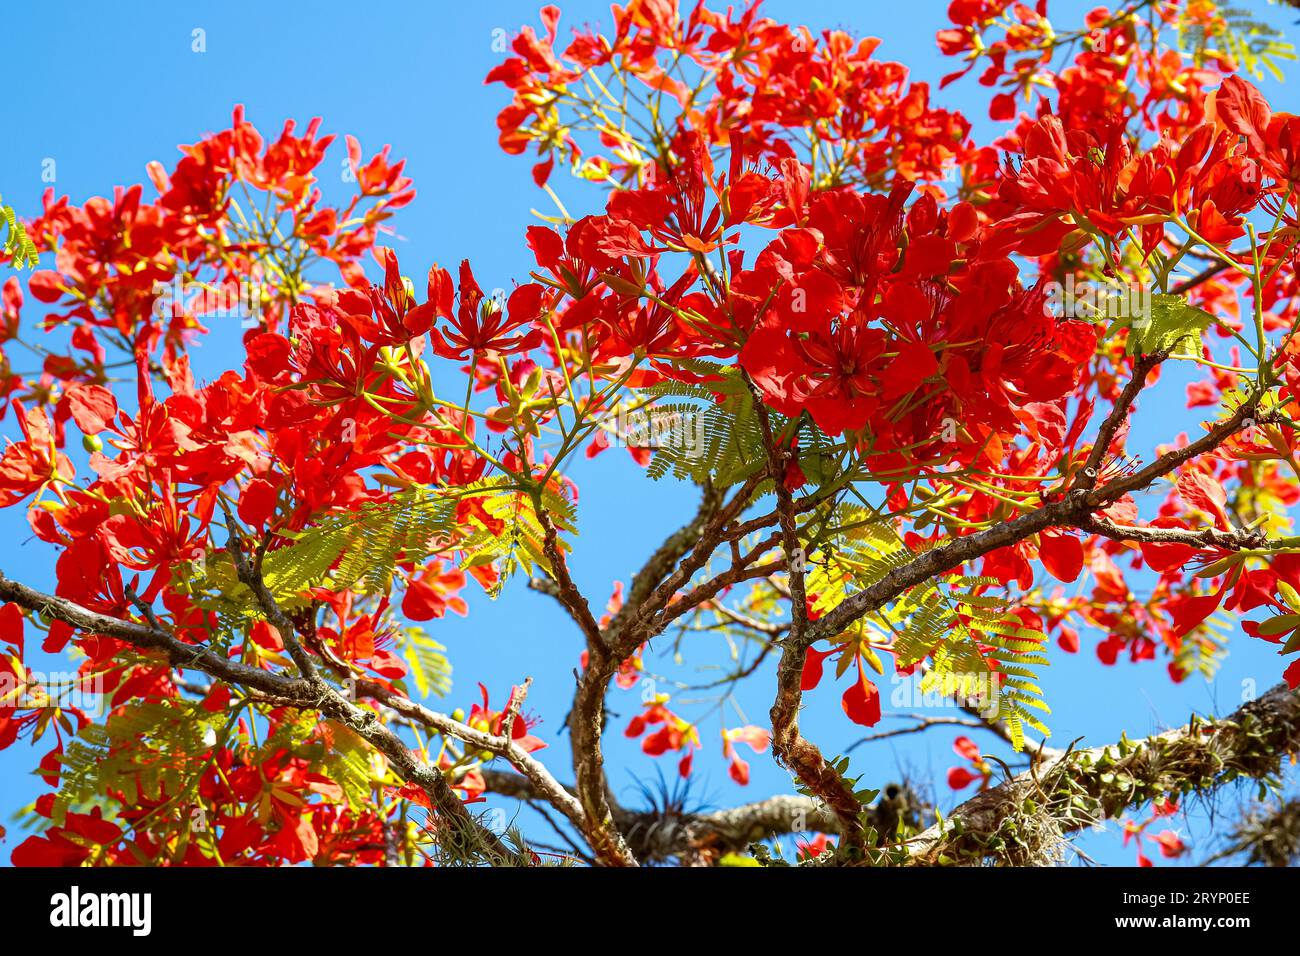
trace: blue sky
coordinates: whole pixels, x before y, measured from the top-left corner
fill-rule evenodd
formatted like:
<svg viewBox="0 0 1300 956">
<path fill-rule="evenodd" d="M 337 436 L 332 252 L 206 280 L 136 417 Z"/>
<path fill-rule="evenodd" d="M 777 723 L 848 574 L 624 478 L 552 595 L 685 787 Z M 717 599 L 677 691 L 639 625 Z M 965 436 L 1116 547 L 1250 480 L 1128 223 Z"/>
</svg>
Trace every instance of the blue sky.
<svg viewBox="0 0 1300 956">
<path fill-rule="evenodd" d="M 415 181 L 418 196 L 394 220 L 403 272 L 419 277 L 434 260 L 448 265 L 468 256 L 486 289 L 524 278 L 532 262 L 522 238 L 532 207 L 548 207 L 528 175 L 529 162 L 499 152 L 494 121 L 507 92 L 481 80 L 502 55 L 492 51 L 493 31 L 537 21 L 534 4 L 315 4 L 310 15 L 270 4 L 246 2 L 167 4 L 149 1 L 129 5 L 9 4 L 0 15 L 12 72 L 25 94 L 5 97 L 0 193 L 25 216 L 39 209 L 44 160 L 56 160 L 56 191 L 79 202 L 143 180 L 147 161 L 175 162 L 176 147 L 226 125 L 238 102 L 269 139 L 286 119 L 324 118 L 323 130 L 341 135 L 323 170 L 341 169 L 343 133 L 356 135 L 368 155 L 389 143 Z M 1238 706 L 1247 681 L 1264 691 L 1282 671 L 1270 647 L 1238 635 L 1217 680 L 1170 684 L 1163 661 L 1103 668 L 1091 653 L 1095 635 L 1077 658 L 1054 649 L 1043 687 L 1053 707 L 1053 743 L 1100 743 L 1180 725 L 1192 711 L 1223 712 Z M 530 708 L 547 719 L 536 731 L 551 745 L 541 755 L 563 780 L 572 779 L 560 719 L 566 713 L 582 639 L 551 601 L 516 584 L 494 603 L 472 590 L 470 618 L 434 622 L 431 633 L 448 647 L 457 680 L 447 708 L 472 704 L 482 679 L 500 702 L 511 684 L 533 675 Z M 578 465 L 581 532 L 572 561 L 578 584 L 601 606 L 616 579 L 625 580 L 694 504 L 689 486 L 651 482 L 619 451 Z M 947 23 L 941 0 L 919 0 L 906 6 L 849 0 L 772 0 L 764 9 L 774 18 L 886 37 L 878 56 L 908 63 L 916 78 L 934 80 L 955 67 L 935 51 L 933 32 Z M 936 730 L 854 750 L 853 771 L 874 788 L 908 775 L 934 783 L 945 810 L 955 802 L 941 778 L 956 759 L 949 748 L 954 734 Z M 791 789 L 788 776 L 765 755 L 752 759 L 753 781 L 741 789 L 725 776 L 715 710 L 701 727 L 706 750 L 696 758 L 699 796 L 719 807 Z M 612 692 L 608 755 L 615 794 L 636 804 L 636 779 L 654 779 L 657 764 L 620 735 L 636 706 L 635 692 Z M 29 536 L 20 508 L 0 512 L 0 569 L 39 588 L 53 585 L 53 553 Z M 1181 377 L 1173 374 L 1142 406 L 1130 448 L 1146 450 L 1194 421 L 1182 411 Z M 841 752 L 861 736 L 840 712 L 838 691 L 829 680 L 808 699 L 804 731 L 830 753 Z M 35 751 L 22 744 L 0 753 L 0 823 L 41 792 L 29 771 L 50 744 L 43 740 Z M 199 374 L 211 378 L 240 361 L 238 320 L 219 321 L 193 355 Z M 963 109 L 987 132 L 981 89 L 969 78 L 935 96 L 941 104 Z M 770 669 L 741 693 L 738 702 L 749 722 L 765 725 L 772 687 Z M 1110 834 L 1086 836 L 1081 845 L 1100 862 L 1126 864 L 1133 858 L 1112 827 Z M 608 22 L 608 6 L 585 0 L 563 4 L 562 33 L 582 22 Z M 1275 108 L 1300 112 L 1294 85 L 1261 83 Z M 561 191 L 574 214 L 594 209 L 597 193 L 567 185 Z M 1057 25 L 1071 25 L 1091 3 L 1052 3 Z M 1195 843 L 1205 835 L 1195 816 L 1173 822 Z M 646 657 L 650 667 L 689 677 L 691 672 L 656 659 L 657 647 Z M 191 51 L 194 29 L 206 31 L 206 53 Z M 1260 3 L 1263 17 L 1280 25 L 1289 17 Z M 714 708 L 677 702 L 688 717 Z M 12 826 L 0 859 L 22 838 Z M 29 298 L 25 321 L 43 314 Z M 734 708 L 726 716 L 729 727 L 743 722 Z"/>
</svg>

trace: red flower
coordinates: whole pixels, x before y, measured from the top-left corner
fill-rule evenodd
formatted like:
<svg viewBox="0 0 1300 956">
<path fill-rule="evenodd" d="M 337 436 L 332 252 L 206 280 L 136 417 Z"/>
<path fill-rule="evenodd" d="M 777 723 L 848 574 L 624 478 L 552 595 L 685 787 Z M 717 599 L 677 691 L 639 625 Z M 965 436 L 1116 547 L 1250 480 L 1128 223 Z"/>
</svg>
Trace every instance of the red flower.
<svg viewBox="0 0 1300 956">
<path fill-rule="evenodd" d="M 481 702 L 473 705 L 467 723 L 476 729 L 494 735 L 500 735 L 503 731 L 503 724 L 506 711 L 495 711 L 491 709 L 487 688 L 480 682 Z M 530 729 L 535 725 L 536 721 L 521 714 L 516 714 L 511 730 L 512 741 L 526 752 L 532 752 L 543 749 L 547 746 L 545 742 L 530 733 Z M 522 691 L 520 687 L 512 686 L 509 702 L 513 702 Z"/>
<path fill-rule="evenodd" d="M 864 288 L 870 293 L 879 279 L 892 271 L 900 256 L 898 242 L 902 232 L 905 203 L 915 186 L 910 182 L 900 182 L 894 186 L 888 195 L 863 195 L 853 190 L 842 189 L 819 194 L 810 208 L 808 224 L 822 235 L 824 245 L 820 257 L 820 267 L 843 285 Z"/>
<path fill-rule="evenodd" d="M 468 260 L 461 262 L 458 305 L 453 317 L 450 308 L 450 279 L 444 271 L 435 279 L 433 271 L 430 278 L 430 301 L 437 301 L 438 315 L 450 320 L 450 327 L 437 328 L 433 335 L 433 346 L 438 355 L 453 359 L 464 359 L 468 352 L 480 356 L 488 352 L 508 354 L 526 351 L 538 345 L 543 339 L 541 330 L 535 329 L 519 334 L 514 333 L 538 319 L 544 308 L 542 287 L 535 284 L 519 286 L 511 294 L 505 305 L 484 296 L 474 278 Z"/>
<path fill-rule="evenodd" d="M 764 753 L 770 745 L 770 734 L 768 730 L 751 725 L 738 728 L 722 730 L 724 756 L 730 759 L 729 774 L 735 782 L 743 786 L 749 783 L 749 764 L 741 758 L 734 744 L 743 742 L 749 746 L 757 753 Z"/>
<path fill-rule="evenodd" d="M 378 345 L 402 344 L 429 331 L 433 323 L 437 306 L 436 298 L 440 291 L 436 281 L 439 270 L 431 268 L 429 282 L 429 301 L 420 305 L 416 305 L 401 276 L 396 255 L 391 249 L 380 249 L 379 253 L 385 267 L 385 281 L 382 289 L 374 285 L 368 285 L 360 290 L 345 290 L 337 295 L 337 308 L 365 339 Z"/>
<path fill-rule="evenodd" d="M 24 436 L 22 441 L 9 444 L 0 460 L 0 506 L 10 506 L 52 484 L 71 482 L 75 475 L 75 470 L 70 460 L 56 448 L 48 417 L 43 409 L 38 408 L 28 411 L 20 403 L 14 402 L 17 417 Z"/>
<path fill-rule="evenodd" d="M 456 569 L 445 570 L 440 562 L 435 562 L 424 567 L 418 576 L 412 576 L 407 583 L 407 588 L 402 604 L 402 612 L 413 621 L 424 621 L 442 618 L 449 609 L 462 617 L 468 613 L 468 605 L 458 594 L 465 584 L 465 573 Z"/>
<path fill-rule="evenodd" d="M 980 791 L 988 788 L 992 775 L 992 766 L 983 759 L 979 747 L 967 736 L 959 736 L 954 740 L 953 749 L 958 755 L 968 761 L 972 769 L 957 767 L 950 768 L 947 773 L 947 783 L 952 790 L 964 789 L 975 781 L 981 781 Z"/>
<path fill-rule="evenodd" d="M 860 656 L 856 658 L 858 677 L 842 695 L 842 709 L 852 722 L 860 725 L 870 727 L 878 723 L 881 717 L 881 707 L 880 694 L 877 688 L 866 676 Z"/>
<path fill-rule="evenodd" d="M 1162 855 L 1167 858 L 1176 858 L 1185 852 L 1186 846 L 1178 835 L 1173 830 L 1166 830 L 1154 836 L 1155 841 L 1160 845 Z"/>
<path fill-rule="evenodd" d="M 1084 557 L 1083 545 L 1078 538 L 1070 534 L 1054 532 L 1044 532 L 1040 535 L 1039 556 L 1045 567 L 1054 577 L 1063 582 L 1074 582 L 1082 571 Z"/>
<path fill-rule="evenodd" d="M 299 376 L 298 383 L 309 387 L 310 400 L 315 404 L 332 405 L 355 398 L 364 392 L 374 366 L 375 346 L 363 347 L 359 331 L 353 323 L 345 321 L 345 315 L 335 308 L 300 305 L 293 308 L 291 323 L 295 336 L 295 346 L 291 354 L 291 364 Z"/>
</svg>

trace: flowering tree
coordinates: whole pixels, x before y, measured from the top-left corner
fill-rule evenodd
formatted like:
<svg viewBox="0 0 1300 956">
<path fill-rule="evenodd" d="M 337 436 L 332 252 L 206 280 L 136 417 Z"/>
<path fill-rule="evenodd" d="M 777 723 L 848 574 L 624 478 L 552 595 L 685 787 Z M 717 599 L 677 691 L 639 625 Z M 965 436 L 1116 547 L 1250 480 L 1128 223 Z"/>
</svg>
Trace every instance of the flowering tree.
<svg viewBox="0 0 1300 956">
<path fill-rule="evenodd" d="M 511 96 L 498 118 L 501 148 L 525 156 L 557 211 L 526 231 L 528 281 L 487 293 L 467 261 L 412 284 L 383 238 L 386 221 L 415 195 L 400 163 L 346 141 L 356 194 L 341 208 L 324 202 L 315 177 L 333 137 L 289 125 L 269 142 L 236 110 L 230 127 L 186 147 L 172 169 L 150 163 L 149 181 L 76 206 L 50 195 L 27 230 L 45 268 L 4 283 L 3 410 L 18 427 L 0 462 L 0 504 L 24 508 L 34 535 L 59 549 L 52 595 L 0 573 L 0 746 L 41 741 L 39 830 L 13 851 L 15 864 L 537 863 L 773 862 L 769 839 L 803 831 L 806 862 L 891 864 L 1050 861 L 1072 831 L 1127 812 L 1125 838 L 1178 856 L 1178 836 L 1151 830 L 1186 795 L 1244 776 L 1270 780 L 1299 745 L 1300 545 L 1287 510 L 1298 498 L 1300 118 L 1273 111 L 1248 77 L 1289 55 L 1286 43 L 1208 0 L 1137 0 L 1069 27 L 1049 21 L 1047 1 L 953 0 L 937 43 L 958 67 L 943 84 L 980 79 L 1000 135 L 980 144 L 969 121 L 866 40 L 668 0 L 630 0 L 606 30 L 559 39 L 559 10 L 547 6 L 488 77 Z M 747 784 L 752 753 L 771 752 L 798 791 L 709 813 L 624 807 L 611 796 L 602 749 L 607 699 L 638 685 L 644 656 L 676 630 L 680 655 L 717 637 L 731 642 L 736 667 L 718 685 L 760 684 L 771 701 L 770 722 L 724 729 L 721 748 L 736 784 Z M 1171 681 L 1211 671 L 1225 650 L 1222 621 L 1252 613 L 1240 638 L 1277 644 L 1279 686 L 1236 711 L 1149 739 L 1088 749 L 1048 747 L 1050 708 L 1037 683 L 1053 642 L 1067 656 L 1097 635 L 1101 660 L 1165 658 Z M 568 716 L 572 768 L 547 763 L 520 675 L 472 674 L 485 690 L 469 712 L 434 709 L 451 684 L 433 620 L 467 609 L 461 591 L 524 586 L 551 596 L 571 618 L 576 683 Z M 841 693 L 845 721 L 871 728 L 881 717 L 880 674 L 907 674 L 968 712 L 909 728 L 966 726 L 948 784 L 980 791 L 940 822 L 904 786 L 872 791 L 799 729 L 805 695 Z M 598 613 L 569 573 L 581 521 L 571 463 L 598 454 L 631 454 L 652 478 L 693 484 L 699 501 Z M 622 730 L 687 775 L 704 740 L 686 708 L 652 694 Z M 1197 369 L 1186 400 L 1202 423 L 1153 445 L 1130 436 L 1131 422 L 1166 418 L 1148 392 L 1173 364 Z M 200 385 L 185 351 L 214 316 L 244 318 L 244 364 Z M 473 805 L 488 791 L 538 806 L 570 844 L 555 854 L 533 834 L 491 827 Z M 77 662 L 76 690 L 102 692 L 102 709 L 37 679 L 23 656 L 34 641 Z M 570 213 L 549 184 L 561 169 L 589 182 L 591 214 Z M 972 733 L 1017 751 L 1021 768 L 993 766 Z M 63 449 L 78 437 L 89 456 L 87 481 Z M 12 371 L 17 349 L 36 356 L 38 373 Z"/>
</svg>

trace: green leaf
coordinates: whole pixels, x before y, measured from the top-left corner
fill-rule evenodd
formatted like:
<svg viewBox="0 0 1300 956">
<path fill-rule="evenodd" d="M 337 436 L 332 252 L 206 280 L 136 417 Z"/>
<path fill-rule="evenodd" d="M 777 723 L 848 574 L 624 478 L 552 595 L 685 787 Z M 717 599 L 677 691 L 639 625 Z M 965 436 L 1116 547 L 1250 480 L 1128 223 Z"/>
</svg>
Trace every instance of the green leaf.
<svg viewBox="0 0 1300 956">
<path fill-rule="evenodd" d="M 1200 356 L 1203 332 L 1216 320 L 1208 312 L 1188 304 L 1185 297 L 1167 294 L 1152 295 L 1150 315 L 1116 321 L 1116 325 L 1130 327 L 1126 348 L 1129 355 L 1149 354 L 1166 350 L 1176 356 Z"/>
<path fill-rule="evenodd" d="M 200 702 L 176 699 L 156 702 L 131 701 L 129 705 L 111 715 L 104 724 L 89 724 L 68 742 L 60 759 L 60 784 L 52 809 L 54 823 L 62 825 L 68 811 L 81 808 L 115 791 L 125 794 L 124 804 L 163 799 L 183 792 L 210 751 L 204 734 L 215 729 L 225 716 L 206 712 Z"/>
<path fill-rule="evenodd" d="M 530 577 L 535 565 L 550 575 L 550 563 L 544 552 L 545 532 L 540 522 L 531 496 L 523 490 L 508 484 L 505 478 L 494 478 L 481 483 L 473 494 L 483 497 L 482 506 L 491 518 L 505 526 L 499 531 L 491 529 L 479 519 L 474 519 L 477 529 L 455 547 L 465 555 L 460 566 L 470 568 L 500 561 L 498 583 L 489 593 L 494 599 L 517 570 Z M 559 531 L 577 534 L 577 506 L 563 493 L 549 486 L 541 493 L 541 506 Z M 570 546 L 561 535 L 557 545 L 561 551 L 569 550 Z"/>
<path fill-rule="evenodd" d="M 404 646 L 404 656 L 410 667 L 411 675 L 421 696 L 427 696 L 432 693 L 445 697 L 451 690 L 451 665 L 444 653 L 446 648 L 418 628 L 410 628 L 402 631 L 401 642 Z"/>
<path fill-rule="evenodd" d="M 320 767 L 327 776 L 341 786 L 350 806 L 356 808 L 365 808 L 372 801 L 372 781 L 371 756 L 373 752 L 362 738 L 344 725 L 331 719 L 329 723 L 333 749 L 322 757 Z"/>
<path fill-rule="evenodd" d="M 1261 636 L 1275 636 L 1292 630 L 1300 626 L 1300 615 L 1289 614 L 1267 620 L 1259 625 L 1258 632 Z"/>
<path fill-rule="evenodd" d="M 1260 79 L 1266 71 L 1280 81 L 1284 78 L 1277 60 L 1296 60 L 1295 48 L 1280 31 L 1256 19 L 1251 11 L 1240 7 L 1220 6 L 1214 17 L 1206 18 L 1193 12 L 1188 5 L 1177 14 L 1179 45 L 1196 66 L 1227 56 L 1236 61 L 1240 70 Z"/>
<path fill-rule="evenodd" d="M 12 267 L 19 270 L 25 265 L 34 269 L 38 262 L 38 254 L 37 249 L 11 207 L 0 202 L 0 218 L 3 222 L 6 232 L 3 248 L 3 254 L 10 259 Z"/>
</svg>

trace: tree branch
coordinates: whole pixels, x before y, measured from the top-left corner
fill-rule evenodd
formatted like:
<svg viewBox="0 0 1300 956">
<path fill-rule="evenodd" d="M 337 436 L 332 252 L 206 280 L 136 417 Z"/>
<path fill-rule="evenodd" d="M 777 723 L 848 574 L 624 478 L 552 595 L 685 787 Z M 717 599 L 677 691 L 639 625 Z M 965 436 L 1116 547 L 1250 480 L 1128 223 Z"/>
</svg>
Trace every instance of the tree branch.
<svg viewBox="0 0 1300 956">
<path fill-rule="evenodd" d="M 782 654 L 778 664 L 776 697 L 770 711 L 773 755 L 779 763 L 791 770 L 807 788 L 833 810 L 840 820 L 846 844 L 860 848 L 865 841 L 861 818 L 862 807 L 852 789 L 824 757 L 817 746 L 801 734 L 798 717 L 801 701 L 801 684 L 808 646 L 804 636 L 808 621 L 802 545 L 800 541 L 793 496 L 785 481 L 788 452 L 775 441 L 769 414 L 756 388 L 749 382 L 768 458 L 768 472 L 774 483 L 781 540 L 785 552 L 790 594 L 790 631 L 782 643 Z"/>
<path fill-rule="evenodd" d="M 137 647 L 164 651 L 174 666 L 191 667 L 233 684 L 258 691 L 285 704 L 312 709 L 341 722 L 385 755 L 400 777 L 422 789 L 448 829 L 443 839 L 454 841 L 456 848 L 470 856 L 479 856 L 496 865 L 520 862 L 519 857 L 502 844 L 498 837 L 477 822 L 451 788 L 439 769 L 417 759 L 401 739 L 371 713 L 361 710 L 320 679 L 295 678 L 232 661 L 209 650 L 185 643 L 156 626 L 120 620 L 88 609 L 69 600 L 34 590 L 8 578 L 0 571 L 0 598 L 90 633 L 118 638 Z"/>
<path fill-rule="evenodd" d="M 1093 517 L 1093 513 L 1129 493 L 1144 488 L 1186 462 L 1216 447 L 1242 427 L 1242 423 L 1254 414 L 1254 402 L 1246 402 L 1196 441 L 1167 453 L 1145 468 L 1095 489 L 1073 488 L 1063 500 L 1051 503 L 982 531 L 959 537 L 946 544 L 921 554 L 907 564 L 890 572 L 874 584 L 848 597 L 807 629 L 803 640 L 808 644 L 840 633 L 859 617 L 876 610 L 909 588 L 998 549 L 1011 545 L 1050 527 L 1084 527 Z"/>
<path fill-rule="evenodd" d="M 553 593 L 583 633 L 591 654 L 603 653 L 603 644 L 598 623 L 593 616 L 588 602 L 571 577 L 564 557 L 560 549 L 557 529 L 546 510 L 539 506 L 534 509 L 544 532 L 543 551 L 551 567 L 551 573 L 557 589 Z"/>
<path fill-rule="evenodd" d="M 1205 792 L 1243 777 L 1259 778 L 1278 773 L 1283 757 L 1300 752 L 1300 694 L 1280 684 L 1224 719 L 1200 720 L 1141 741 L 1065 752 L 961 804 L 945 820 L 898 847 L 907 865 L 974 863 L 991 856 L 1008 863 L 1041 861 L 1044 834 L 1059 848 L 1061 838 L 1139 804 L 1192 791 Z M 752 842 L 800 832 L 841 833 L 841 818 L 810 797 L 781 795 L 713 813 L 668 816 L 613 807 L 616 820 L 645 861 L 660 860 L 709 847 L 725 853 L 742 851 Z M 487 769 L 482 773 L 489 791 L 524 801 L 545 796 L 525 776 Z M 884 800 L 871 809 L 869 818 L 880 833 L 892 833 Z"/>
<path fill-rule="evenodd" d="M 1042 845 L 1045 838 L 1060 846 L 1060 838 L 1140 803 L 1197 791 L 1207 791 L 1241 777 L 1260 778 L 1278 773 L 1282 757 L 1300 751 L 1300 696 L 1282 683 L 1222 720 L 1194 720 L 1180 728 L 1137 742 L 1070 752 L 968 799 L 944 820 L 905 845 L 913 864 L 976 862 L 992 855 L 1011 864 L 1030 863 L 1052 857 L 1052 847 Z"/>
</svg>

